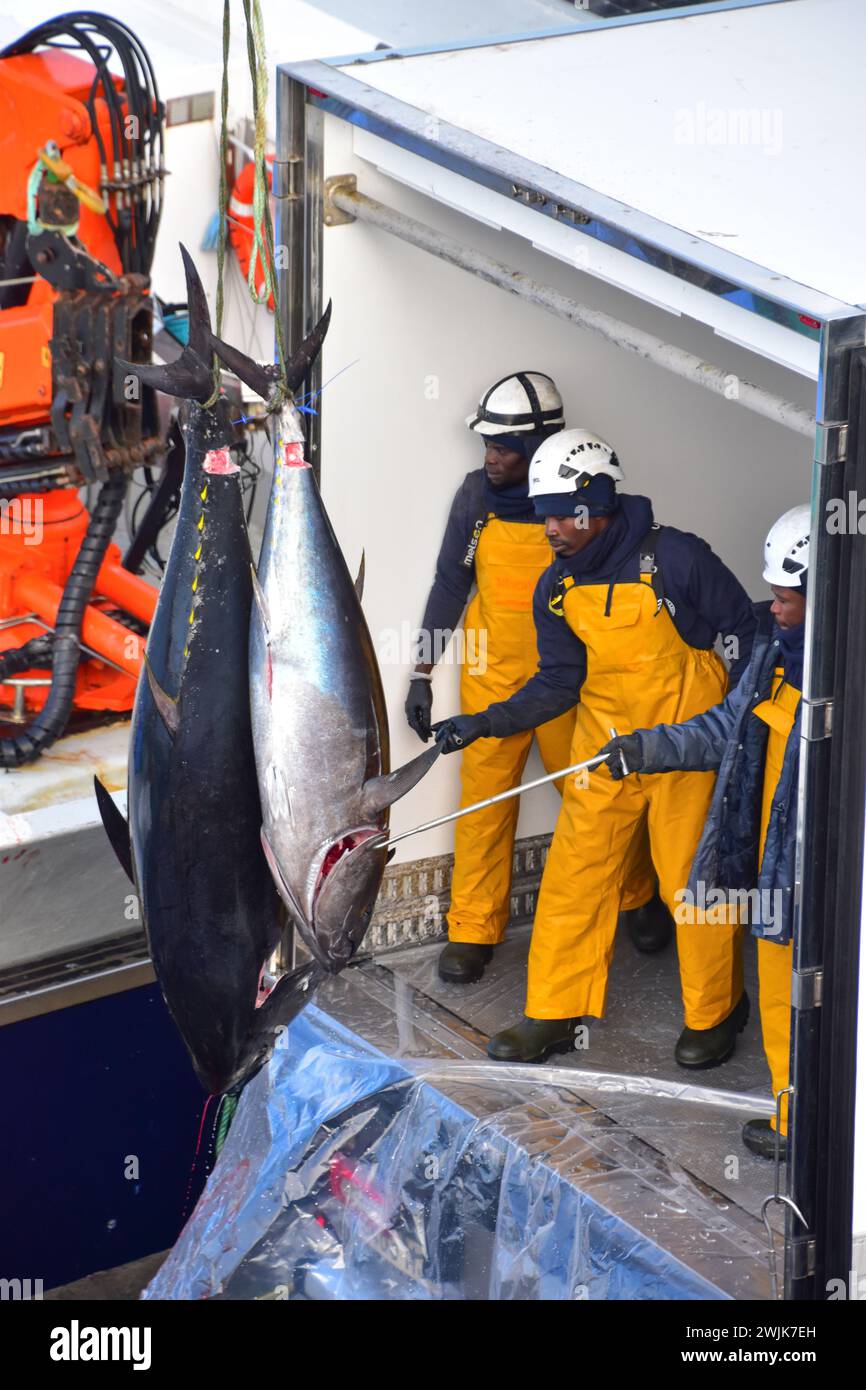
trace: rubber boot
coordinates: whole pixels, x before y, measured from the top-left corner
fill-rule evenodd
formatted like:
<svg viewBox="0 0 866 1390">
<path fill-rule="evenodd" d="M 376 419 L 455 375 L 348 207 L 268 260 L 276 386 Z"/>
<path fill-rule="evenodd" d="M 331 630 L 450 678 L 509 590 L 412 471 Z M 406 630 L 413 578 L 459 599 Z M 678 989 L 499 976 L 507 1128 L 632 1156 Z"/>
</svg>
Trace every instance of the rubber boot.
<svg viewBox="0 0 866 1390">
<path fill-rule="evenodd" d="M 492 1036 L 488 1046 L 488 1054 L 492 1059 L 506 1062 L 541 1063 L 552 1053 L 567 1052 L 573 1050 L 575 1029 L 578 1019 L 551 1020 L 541 1020 L 525 1017 L 521 1022 Z"/>
<path fill-rule="evenodd" d="M 736 1036 L 745 1028 L 749 1015 L 749 1000 L 745 991 L 736 1006 L 725 1020 L 711 1028 L 700 1030 L 684 1028 L 676 1045 L 675 1060 L 680 1066 L 691 1069 L 705 1069 L 721 1065 L 731 1056 L 735 1048 Z"/>
<path fill-rule="evenodd" d="M 763 1159 L 771 1161 L 775 1159 L 776 1151 L 776 1132 L 772 1127 L 769 1119 L 760 1118 L 747 1121 L 742 1130 L 742 1138 L 745 1145 L 752 1153 Z M 780 1161 L 787 1161 L 787 1136 L 781 1135 L 779 1142 Z"/>
<path fill-rule="evenodd" d="M 449 942 L 440 955 L 438 963 L 438 972 L 441 979 L 452 984 L 466 984 L 473 983 L 481 979 L 486 965 L 493 955 L 493 947 L 476 943 L 458 942 Z"/>
<path fill-rule="evenodd" d="M 665 948 L 669 943 L 673 934 L 673 921 L 668 910 L 657 893 L 650 901 L 641 907 L 621 912 L 620 917 L 625 924 L 634 947 L 641 953 L 655 953 Z"/>
</svg>

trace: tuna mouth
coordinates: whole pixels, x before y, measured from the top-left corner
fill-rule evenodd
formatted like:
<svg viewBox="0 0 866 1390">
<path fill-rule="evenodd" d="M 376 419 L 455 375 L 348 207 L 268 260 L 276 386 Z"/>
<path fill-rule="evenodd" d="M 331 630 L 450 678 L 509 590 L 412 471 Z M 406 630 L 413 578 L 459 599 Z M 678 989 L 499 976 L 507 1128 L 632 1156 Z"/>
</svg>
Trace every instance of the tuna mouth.
<svg viewBox="0 0 866 1390">
<path fill-rule="evenodd" d="M 341 860 L 373 839 L 381 839 L 382 835 L 380 827 L 367 826 L 358 828 L 346 833 L 327 847 L 321 859 L 311 900 L 311 907 L 314 913 L 317 900 L 327 880 Z"/>
</svg>

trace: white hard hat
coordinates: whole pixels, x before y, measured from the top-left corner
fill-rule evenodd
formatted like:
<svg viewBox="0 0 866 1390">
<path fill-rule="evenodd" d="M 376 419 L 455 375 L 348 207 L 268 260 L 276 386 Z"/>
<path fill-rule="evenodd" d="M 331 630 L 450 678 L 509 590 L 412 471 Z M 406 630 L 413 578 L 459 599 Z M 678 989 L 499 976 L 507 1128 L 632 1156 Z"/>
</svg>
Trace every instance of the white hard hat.
<svg viewBox="0 0 866 1390">
<path fill-rule="evenodd" d="M 776 521 L 768 533 L 765 544 L 763 579 L 771 585 L 794 589 L 801 587 L 801 574 L 808 569 L 810 536 L 810 505 L 802 504 L 792 508 Z"/>
<path fill-rule="evenodd" d="M 603 440 L 585 429 L 569 429 L 560 432 L 543 441 L 532 457 L 529 472 L 529 496 L 540 496 L 575 492 L 591 477 L 604 473 L 619 482 L 625 477 L 613 449 Z"/>
<path fill-rule="evenodd" d="M 483 435 L 526 433 L 538 433 L 547 428 L 564 425 L 563 402 L 554 381 L 546 374 L 531 371 L 515 373 L 496 382 L 484 393 L 475 413 L 465 418 L 469 428 Z"/>
</svg>

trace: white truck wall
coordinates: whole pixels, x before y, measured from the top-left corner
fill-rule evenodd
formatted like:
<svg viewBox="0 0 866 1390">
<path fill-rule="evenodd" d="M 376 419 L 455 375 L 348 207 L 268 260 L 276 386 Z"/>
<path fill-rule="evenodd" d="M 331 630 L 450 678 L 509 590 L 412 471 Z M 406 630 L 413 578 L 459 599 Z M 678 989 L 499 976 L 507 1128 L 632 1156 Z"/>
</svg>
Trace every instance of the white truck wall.
<svg viewBox="0 0 866 1390">
<path fill-rule="evenodd" d="M 754 599 L 770 596 L 761 579 L 761 551 L 768 526 L 787 508 L 810 497 L 810 441 L 745 411 L 373 228 L 357 223 L 324 230 L 324 292 L 334 300 L 334 316 L 325 349 L 323 380 L 342 374 L 323 391 L 322 481 L 324 498 L 351 570 L 366 549 L 365 613 L 380 657 L 391 724 L 393 766 L 408 760 L 422 748 L 403 715 L 409 665 L 408 635 L 395 660 L 394 643 L 420 622 L 450 501 L 466 471 L 481 464 L 481 449 L 463 425 L 486 385 L 515 369 L 539 369 L 554 375 L 565 398 L 568 424 L 590 427 L 614 444 L 627 474 L 627 489 L 652 497 L 657 519 L 701 534 L 736 572 Z M 352 129 L 336 118 L 326 117 L 325 174 L 356 173 L 359 189 L 571 294 L 719 364 L 732 373 L 814 409 L 815 384 L 722 340 L 703 326 L 667 313 L 546 257 L 514 235 L 494 231 L 384 176 L 352 153 Z M 395 807 L 391 824 L 398 831 L 456 808 L 458 796 L 458 759 L 442 759 L 420 786 Z M 559 804 L 555 791 L 546 787 L 523 799 L 518 834 L 537 834 L 552 829 Z M 434 719 L 458 712 L 457 666 L 443 663 L 434 676 Z M 452 849 L 453 826 L 401 843 L 397 854 L 404 861 Z M 534 751 L 524 779 L 544 771 Z"/>
</svg>

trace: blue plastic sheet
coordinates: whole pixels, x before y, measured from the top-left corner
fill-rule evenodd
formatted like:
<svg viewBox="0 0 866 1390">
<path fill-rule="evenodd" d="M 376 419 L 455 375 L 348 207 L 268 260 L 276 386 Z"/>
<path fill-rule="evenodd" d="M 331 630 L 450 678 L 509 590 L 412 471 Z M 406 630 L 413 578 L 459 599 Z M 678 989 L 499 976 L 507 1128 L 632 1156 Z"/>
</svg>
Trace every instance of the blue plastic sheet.
<svg viewBox="0 0 866 1390">
<path fill-rule="evenodd" d="M 479 1115 L 478 1067 L 471 1086 L 475 1104 L 465 1106 L 423 1076 L 380 1054 L 321 1010 L 311 1006 L 283 1035 L 269 1065 L 247 1086 L 217 1166 L 179 1241 L 143 1297 L 163 1299 L 545 1299 L 713 1299 L 727 1296 L 713 1282 L 646 1234 L 622 1214 L 634 1173 L 611 1159 L 609 1148 L 593 1141 L 591 1119 L 569 1123 L 554 1110 L 511 1098 L 501 1084 L 491 1085 Z"/>
</svg>

